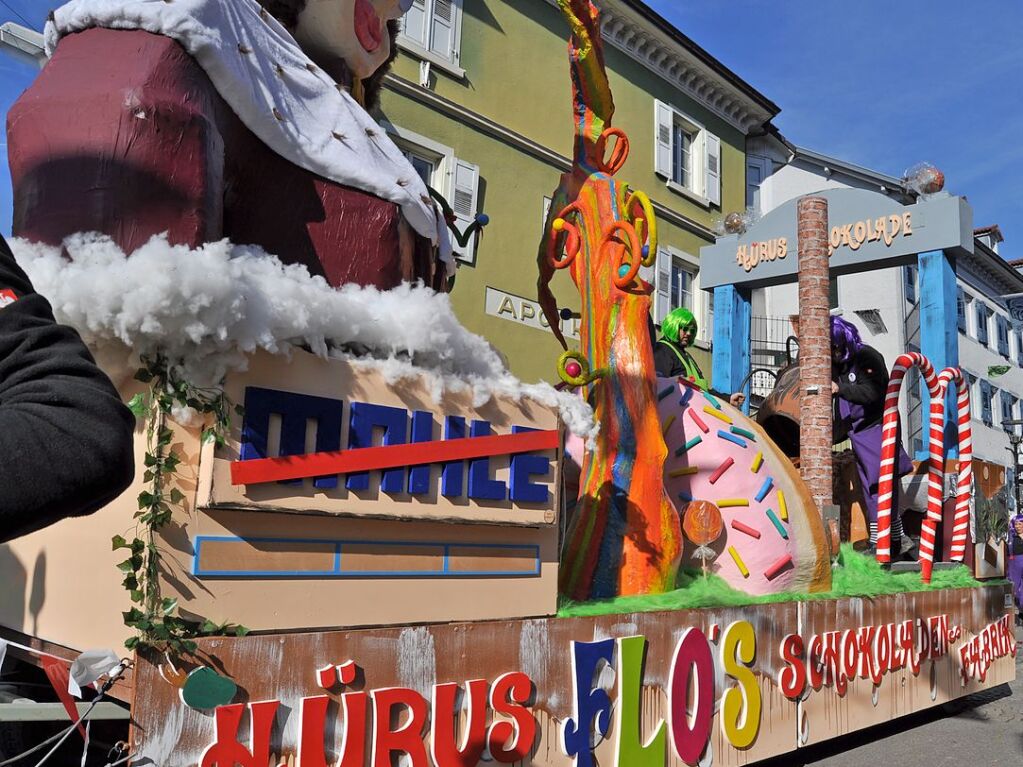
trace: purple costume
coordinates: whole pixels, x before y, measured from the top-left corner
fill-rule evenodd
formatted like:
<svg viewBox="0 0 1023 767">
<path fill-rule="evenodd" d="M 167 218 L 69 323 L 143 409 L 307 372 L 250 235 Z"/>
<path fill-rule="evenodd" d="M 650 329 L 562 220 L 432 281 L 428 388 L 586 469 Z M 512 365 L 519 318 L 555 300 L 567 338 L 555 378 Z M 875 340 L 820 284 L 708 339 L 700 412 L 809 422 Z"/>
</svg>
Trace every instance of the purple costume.
<svg viewBox="0 0 1023 767">
<path fill-rule="evenodd" d="M 1023 539 L 1015 530 L 1017 522 L 1023 521 L 1023 514 L 1013 517 L 1010 521 L 1007 550 L 1008 557 L 1007 576 L 1013 588 L 1017 605 L 1023 609 Z"/>
<path fill-rule="evenodd" d="M 885 395 L 888 383 L 888 372 L 882 355 L 871 347 L 863 344 L 855 327 L 839 317 L 831 317 L 831 338 L 833 363 L 832 378 L 838 389 L 835 399 L 834 438 L 836 443 L 848 438 L 851 442 L 864 495 L 865 510 L 870 523 L 876 524 Z M 913 465 L 900 440 L 895 475 L 901 477 L 913 471 Z M 898 509 L 897 495 L 892 504 L 893 509 Z"/>
</svg>

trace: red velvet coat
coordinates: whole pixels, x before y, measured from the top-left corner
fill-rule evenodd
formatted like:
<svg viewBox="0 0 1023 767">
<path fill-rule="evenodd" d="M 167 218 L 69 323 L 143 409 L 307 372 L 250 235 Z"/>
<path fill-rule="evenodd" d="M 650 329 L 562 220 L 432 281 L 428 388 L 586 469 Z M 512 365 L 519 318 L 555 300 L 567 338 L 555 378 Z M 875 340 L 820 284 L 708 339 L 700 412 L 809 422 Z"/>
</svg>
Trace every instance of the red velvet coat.
<svg viewBox="0 0 1023 767">
<path fill-rule="evenodd" d="M 370 194 L 329 181 L 278 156 L 248 130 L 219 95 L 203 70 L 175 40 L 146 32 L 95 28 L 63 38 L 50 62 L 8 113 L 8 152 L 14 192 L 14 236 L 56 245 L 75 232 L 98 231 L 110 236 L 128 253 L 157 233 L 168 232 L 171 243 L 191 246 L 226 238 L 237 244 L 257 244 L 287 263 L 301 263 L 336 287 L 347 282 L 390 289 L 404 280 L 422 279 L 438 289 L 444 282 L 442 269 L 435 268 L 431 245 L 404 222 L 397 205 Z"/>
</svg>

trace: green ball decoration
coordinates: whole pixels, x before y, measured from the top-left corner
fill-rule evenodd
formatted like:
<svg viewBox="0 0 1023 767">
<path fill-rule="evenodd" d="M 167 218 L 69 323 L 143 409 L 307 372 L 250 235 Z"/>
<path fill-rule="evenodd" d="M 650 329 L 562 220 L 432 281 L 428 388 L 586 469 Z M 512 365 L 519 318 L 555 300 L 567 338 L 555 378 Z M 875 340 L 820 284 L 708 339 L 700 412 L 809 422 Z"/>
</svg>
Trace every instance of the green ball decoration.
<svg viewBox="0 0 1023 767">
<path fill-rule="evenodd" d="M 235 682 L 216 673 L 213 669 L 206 667 L 200 667 L 189 674 L 181 691 L 183 702 L 191 708 L 199 710 L 210 710 L 230 703 L 235 697 L 237 690 L 237 686 Z"/>
</svg>

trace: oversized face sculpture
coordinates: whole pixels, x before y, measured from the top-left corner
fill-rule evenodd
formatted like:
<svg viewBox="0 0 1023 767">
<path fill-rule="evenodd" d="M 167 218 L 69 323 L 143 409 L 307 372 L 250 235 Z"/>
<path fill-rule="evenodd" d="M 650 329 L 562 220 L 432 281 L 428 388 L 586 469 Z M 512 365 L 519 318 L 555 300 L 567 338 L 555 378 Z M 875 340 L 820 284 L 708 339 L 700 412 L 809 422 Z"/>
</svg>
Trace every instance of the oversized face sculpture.
<svg viewBox="0 0 1023 767">
<path fill-rule="evenodd" d="M 343 60 L 356 78 L 363 79 L 368 78 L 387 61 L 392 50 L 387 27 L 388 21 L 400 18 L 412 4 L 412 0 L 307 0 L 304 10 L 300 13 L 294 35 L 307 54 L 329 68 L 329 61 Z"/>
</svg>

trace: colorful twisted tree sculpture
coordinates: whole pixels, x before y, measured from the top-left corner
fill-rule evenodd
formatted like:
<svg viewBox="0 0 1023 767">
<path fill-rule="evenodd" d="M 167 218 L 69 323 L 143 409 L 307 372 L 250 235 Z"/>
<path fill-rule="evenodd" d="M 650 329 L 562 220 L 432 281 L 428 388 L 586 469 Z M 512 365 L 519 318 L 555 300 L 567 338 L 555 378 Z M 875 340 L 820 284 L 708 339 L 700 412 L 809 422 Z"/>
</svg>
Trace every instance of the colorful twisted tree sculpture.
<svg viewBox="0 0 1023 767">
<path fill-rule="evenodd" d="M 587 387 L 601 433 L 585 453 L 577 512 L 571 523 L 562 559 L 561 591 L 578 600 L 660 592 L 673 588 L 682 546 L 679 516 L 663 487 L 663 466 L 667 452 L 657 416 L 654 363 L 648 325 L 652 286 L 638 275 L 641 265 L 652 266 L 657 250 L 656 222 L 647 196 L 614 179 L 628 157 L 629 145 L 625 132 L 610 126 L 614 105 L 605 70 L 598 9 L 588 0 L 558 0 L 572 30 L 569 48 L 574 99 L 575 136 L 573 169 L 561 177 L 538 256 L 538 298 L 546 317 L 562 345 L 567 349 L 550 283 L 556 271 L 567 268 L 581 295 L 580 351 L 566 351 L 559 363 L 561 378 L 572 385 Z"/>
</svg>

